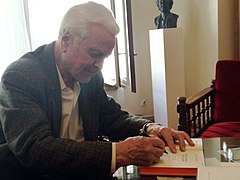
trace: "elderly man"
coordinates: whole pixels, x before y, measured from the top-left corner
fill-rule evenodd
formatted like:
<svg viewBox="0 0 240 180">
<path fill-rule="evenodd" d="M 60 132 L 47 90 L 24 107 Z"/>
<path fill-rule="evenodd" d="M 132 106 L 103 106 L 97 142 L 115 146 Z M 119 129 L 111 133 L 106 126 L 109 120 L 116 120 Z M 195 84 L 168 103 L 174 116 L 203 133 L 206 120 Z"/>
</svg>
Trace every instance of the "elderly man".
<svg viewBox="0 0 240 180">
<path fill-rule="evenodd" d="M 161 12 L 159 16 L 158 16 L 154 19 L 155 25 L 157 29 L 166 28 L 176 28 L 177 26 L 177 21 L 179 16 L 176 14 L 170 12 L 170 11 L 172 8 L 173 4 L 173 0 L 157 0 L 156 3 L 158 7 Z"/>
<path fill-rule="evenodd" d="M 193 143 L 186 133 L 174 130 L 131 115 L 125 111 L 110 97 L 106 96 L 101 69 L 105 58 L 111 54 L 115 44 L 115 37 L 120 30 L 110 11 L 103 6 L 92 2 L 73 6 L 66 14 L 63 19 L 60 27 L 58 39 L 54 42 L 40 47 L 34 51 L 27 53 L 8 67 L 2 76 L 0 90 L 0 179 L 108 179 L 118 167 L 128 165 L 149 165 L 158 162 L 168 144 L 172 152 L 176 152 L 173 140 L 179 140 L 181 150 L 185 149 L 184 139 L 193 146 Z M 103 135 L 108 136 L 110 141 L 100 141 Z M 143 133 L 139 134 L 141 128 Z M 151 137 L 142 137 L 146 135 Z"/>
</svg>

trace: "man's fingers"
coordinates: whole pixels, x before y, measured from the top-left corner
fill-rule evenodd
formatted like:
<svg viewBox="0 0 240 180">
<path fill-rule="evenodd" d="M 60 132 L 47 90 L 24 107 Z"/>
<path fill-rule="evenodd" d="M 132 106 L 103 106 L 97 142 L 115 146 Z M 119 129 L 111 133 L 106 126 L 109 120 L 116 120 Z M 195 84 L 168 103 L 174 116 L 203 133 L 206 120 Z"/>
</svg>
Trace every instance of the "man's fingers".
<svg viewBox="0 0 240 180">
<path fill-rule="evenodd" d="M 178 141 L 180 150 L 183 151 L 185 151 L 186 147 L 184 134 L 178 133 L 176 137 L 176 138 Z"/>
<path fill-rule="evenodd" d="M 195 145 L 191 138 L 190 138 L 186 132 L 182 132 L 184 133 L 184 138 L 190 146 L 194 146 Z"/>
<path fill-rule="evenodd" d="M 162 137 L 165 141 L 167 145 L 172 153 L 176 153 L 177 151 L 175 146 L 173 137 L 171 131 L 171 129 L 166 127 L 165 127 L 161 129 L 161 135 Z"/>
<path fill-rule="evenodd" d="M 179 147 L 181 151 L 185 151 L 186 147 L 186 143 L 185 145 L 186 141 L 189 145 L 194 146 L 194 142 L 191 139 L 187 134 L 186 132 L 182 131 L 177 131 L 173 129 L 165 127 L 164 127 L 160 130 L 161 136 L 165 141 L 169 147 L 169 150 L 170 148 L 171 152 L 176 153 L 177 151 L 175 146 L 175 142 L 177 139 Z"/>
<path fill-rule="evenodd" d="M 152 137 L 155 137 L 153 136 L 159 137 L 164 140 L 166 144 L 165 145 L 169 146 L 169 148 L 172 153 L 177 153 L 175 141 L 178 141 L 179 145 L 181 151 L 185 151 L 186 147 L 186 141 L 190 146 L 194 146 L 194 143 L 191 139 L 186 132 L 182 131 L 178 131 L 168 127 L 157 125 L 159 124 L 151 124 L 151 126 L 149 126 L 147 130 L 149 135 Z"/>
<path fill-rule="evenodd" d="M 181 131 L 177 131 L 176 136 L 175 134 L 175 139 L 179 140 L 178 141 L 179 147 L 181 151 L 185 151 L 186 147 L 186 141 L 190 146 L 194 146 L 194 143 L 191 139 L 187 134 L 186 132 Z"/>
<path fill-rule="evenodd" d="M 151 141 L 153 147 L 162 148 L 160 149 L 165 150 L 165 142 L 161 139 L 157 138 L 159 137 L 156 137 L 148 139 Z"/>
</svg>

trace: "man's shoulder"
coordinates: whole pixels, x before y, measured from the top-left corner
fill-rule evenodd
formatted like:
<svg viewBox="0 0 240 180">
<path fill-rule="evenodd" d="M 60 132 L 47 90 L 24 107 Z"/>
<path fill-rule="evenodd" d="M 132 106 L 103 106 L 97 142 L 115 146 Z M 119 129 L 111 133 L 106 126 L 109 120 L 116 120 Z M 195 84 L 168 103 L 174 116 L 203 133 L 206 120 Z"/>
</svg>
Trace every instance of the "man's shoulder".
<svg viewBox="0 0 240 180">
<path fill-rule="evenodd" d="M 5 73 L 9 73 L 10 72 L 28 74 L 28 75 L 35 74 L 43 73 L 46 71 L 43 69 L 53 70 L 55 67 L 55 61 L 54 54 L 53 50 L 46 50 L 49 45 L 43 45 L 36 49 L 36 50 L 29 52 L 26 53 L 17 60 L 12 63 L 6 68 Z"/>
<path fill-rule="evenodd" d="M 38 49 L 37 51 L 29 52 L 25 54 L 20 58 L 16 61 L 9 65 L 2 75 L 1 81 L 5 83 L 5 82 L 13 84 L 16 86 L 23 87 L 33 88 L 35 89 L 39 88 L 39 90 L 47 85 L 51 85 L 53 86 L 58 85 L 58 81 L 57 72 L 55 61 L 52 57 L 45 57 L 43 52 L 44 46 L 43 49 Z"/>
<path fill-rule="evenodd" d="M 174 13 L 171 13 L 171 16 L 175 18 L 178 18 L 180 16 Z"/>
<path fill-rule="evenodd" d="M 42 57 L 43 52 L 43 48 L 45 47 L 42 46 L 40 47 L 34 51 L 28 52 L 23 55 L 18 59 L 10 64 L 7 69 L 14 69 L 18 70 L 23 69 L 29 69 L 31 66 L 31 68 L 37 65 L 38 64 L 38 60 Z"/>
<path fill-rule="evenodd" d="M 16 61 L 10 64 L 6 69 L 3 75 L 3 76 L 13 74 L 23 74 L 21 75 L 28 74 L 33 74 L 38 72 L 41 71 L 41 66 L 39 66 L 39 62 L 37 61 L 36 57 L 32 56 L 34 55 L 30 53 L 27 53 L 24 55 Z"/>
</svg>

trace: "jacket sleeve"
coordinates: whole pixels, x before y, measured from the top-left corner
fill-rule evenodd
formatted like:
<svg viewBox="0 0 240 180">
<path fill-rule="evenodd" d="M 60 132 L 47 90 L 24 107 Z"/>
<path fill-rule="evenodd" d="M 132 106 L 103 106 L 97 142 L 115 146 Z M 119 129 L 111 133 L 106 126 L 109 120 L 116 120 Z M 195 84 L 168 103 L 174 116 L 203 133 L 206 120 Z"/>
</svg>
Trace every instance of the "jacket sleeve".
<svg viewBox="0 0 240 180">
<path fill-rule="evenodd" d="M 101 83 L 99 93 L 100 100 L 101 104 L 100 115 L 101 128 L 104 135 L 108 136 L 110 140 L 115 141 L 117 141 L 125 139 L 128 137 L 139 135 L 140 130 L 145 123 L 152 123 L 152 121 L 140 118 L 140 117 L 133 115 L 130 114 L 126 111 L 122 110 L 120 105 L 111 97 L 107 95 L 103 87 L 103 80 L 100 74 L 99 78 Z"/>
</svg>

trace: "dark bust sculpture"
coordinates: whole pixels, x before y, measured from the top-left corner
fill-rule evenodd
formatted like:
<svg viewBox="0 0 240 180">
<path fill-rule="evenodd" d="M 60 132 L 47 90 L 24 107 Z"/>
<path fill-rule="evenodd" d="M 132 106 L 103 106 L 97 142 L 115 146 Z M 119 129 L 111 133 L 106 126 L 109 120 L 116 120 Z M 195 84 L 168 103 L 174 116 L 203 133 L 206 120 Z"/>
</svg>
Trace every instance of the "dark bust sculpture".
<svg viewBox="0 0 240 180">
<path fill-rule="evenodd" d="M 159 16 L 158 16 L 154 19 L 155 23 L 157 29 L 166 28 L 176 28 L 177 26 L 177 21 L 179 16 L 176 14 L 170 12 L 170 11 L 172 8 L 173 4 L 173 0 L 156 0 L 156 3 L 158 7 L 161 12 Z"/>
</svg>

